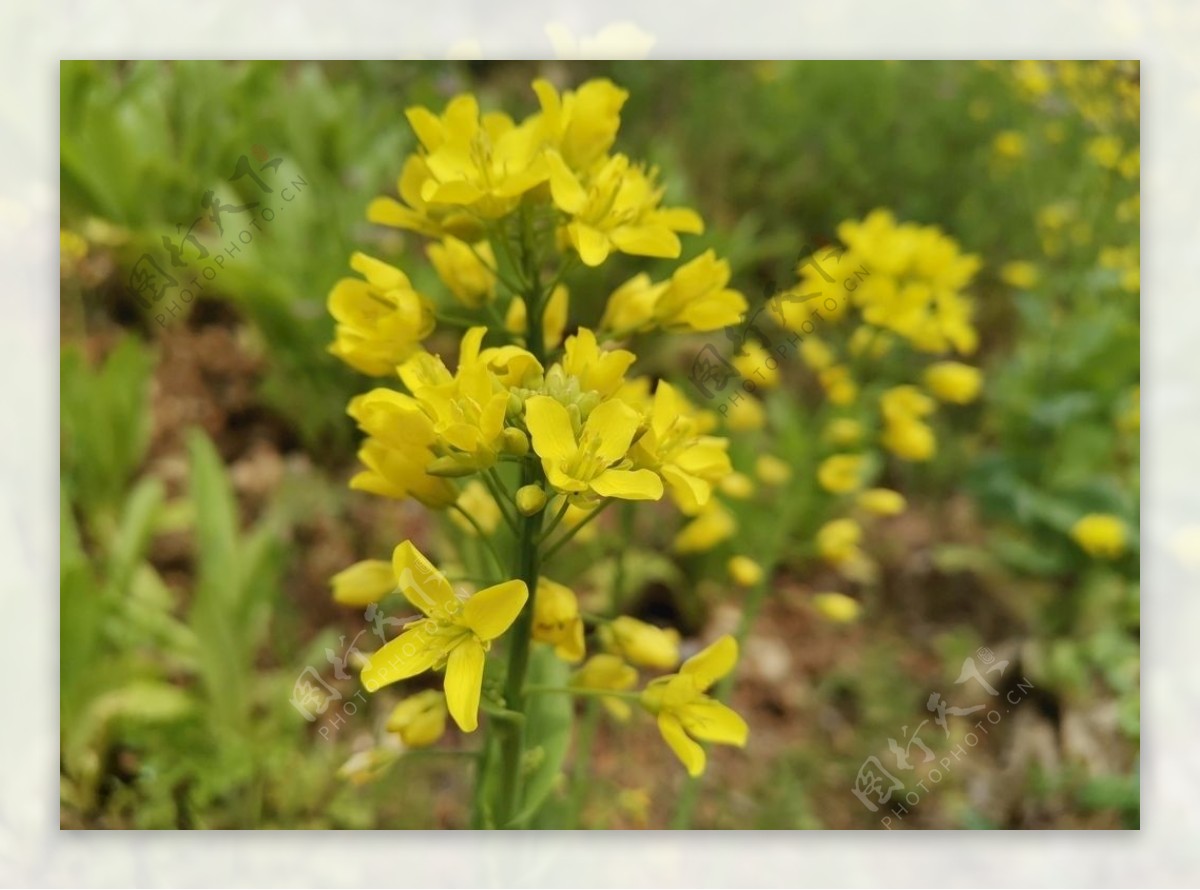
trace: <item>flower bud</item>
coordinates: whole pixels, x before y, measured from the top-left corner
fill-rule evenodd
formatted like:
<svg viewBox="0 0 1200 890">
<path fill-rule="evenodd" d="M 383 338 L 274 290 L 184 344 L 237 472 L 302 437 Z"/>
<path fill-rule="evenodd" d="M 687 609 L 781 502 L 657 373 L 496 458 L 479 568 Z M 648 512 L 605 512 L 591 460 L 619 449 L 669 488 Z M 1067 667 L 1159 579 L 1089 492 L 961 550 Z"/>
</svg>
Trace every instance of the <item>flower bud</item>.
<svg viewBox="0 0 1200 890">
<path fill-rule="evenodd" d="M 528 484 L 517 490 L 515 497 L 517 506 L 522 515 L 531 516 L 541 511 L 545 506 L 547 497 L 542 487 L 536 484 Z"/>
<path fill-rule="evenodd" d="M 425 470 L 427 474 L 440 477 L 456 478 L 470 475 L 476 472 L 477 468 L 458 457 L 447 455 L 436 459 L 426 466 Z"/>
<path fill-rule="evenodd" d="M 529 453 L 530 443 L 527 433 L 512 426 L 504 430 L 502 435 L 503 447 L 505 453 L 519 457 L 522 457 Z"/>
<path fill-rule="evenodd" d="M 386 729 L 399 735 L 404 744 L 410 748 L 422 748 L 433 744 L 440 739 L 445 730 L 447 710 L 443 693 L 436 690 L 425 690 L 402 701 L 394 708 L 386 723 Z"/>
<path fill-rule="evenodd" d="M 839 592 L 822 592 L 814 595 L 812 599 L 814 606 L 821 615 L 828 620 L 837 623 L 850 623 L 857 619 L 861 611 L 861 604 L 852 598 Z"/>
<path fill-rule="evenodd" d="M 391 563 L 383 560 L 365 560 L 354 564 L 333 576 L 331 580 L 334 601 L 342 605 L 361 607 L 377 602 L 396 588 L 396 579 Z"/>
<path fill-rule="evenodd" d="M 728 561 L 728 570 L 735 583 L 742 587 L 754 587 L 762 578 L 764 573 L 762 567 L 755 561 L 743 555 L 735 555 Z"/>
</svg>

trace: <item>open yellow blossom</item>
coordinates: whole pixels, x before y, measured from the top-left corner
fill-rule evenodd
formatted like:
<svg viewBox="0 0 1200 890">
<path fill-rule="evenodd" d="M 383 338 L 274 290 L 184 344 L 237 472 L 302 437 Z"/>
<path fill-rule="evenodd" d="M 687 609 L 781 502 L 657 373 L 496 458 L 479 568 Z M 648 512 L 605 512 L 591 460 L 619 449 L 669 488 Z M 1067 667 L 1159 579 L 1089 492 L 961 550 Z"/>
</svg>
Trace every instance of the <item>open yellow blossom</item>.
<svg viewBox="0 0 1200 890">
<path fill-rule="evenodd" d="M 426 617 L 408 625 L 402 633 L 375 652 L 360 675 L 364 686 L 371 693 L 385 685 L 445 666 L 445 690 L 448 709 L 458 726 L 467 733 L 476 729 L 486 653 L 492 642 L 509 628 L 528 600 L 528 588 L 522 580 L 511 580 L 486 588 L 463 600 L 456 595 L 446 577 L 409 542 L 405 540 L 393 553 L 393 568 L 400 590 Z"/>
<path fill-rule="evenodd" d="M 456 299 L 467 306 L 478 307 L 494 297 L 496 278 L 492 271 L 496 265 L 491 246 L 486 240 L 473 245 L 447 235 L 441 242 L 428 245 L 427 254 L 440 278 Z"/>
<path fill-rule="evenodd" d="M 874 488 L 860 493 L 857 500 L 859 506 L 869 513 L 879 516 L 893 516 L 898 515 L 906 509 L 907 503 L 903 495 L 896 491 L 885 488 Z"/>
<path fill-rule="evenodd" d="M 399 702 L 392 711 L 386 722 L 386 730 L 397 734 L 406 746 L 414 749 L 427 747 L 437 742 L 445 732 L 447 712 L 445 695 L 437 690 L 424 690 Z"/>
<path fill-rule="evenodd" d="M 1072 537 L 1090 556 L 1111 559 L 1121 556 L 1126 549 L 1127 531 L 1125 523 L 1116 516 L 1109 514 L 1092 513 L 1085 516 L 1076 522 L 1071 531 Z"/>
<path fill-rule="evenodd" d="M 547 151 L 545 156 L 549 169 L 551 193 L 555 206 L 571 217 L 564 229 L 565 240 L 573 247 L 585 265 L 594 267 L 603 263 L 613 251 L 640 256 L 674 258 L 680 256 L 681 246 L 677 232 L 698 234 L 704 230 L 702 220 L 694 211 L 684 208 L 659 208 L 663 190 L 654 183 L 654 171 L 648 172 L 619 153 L 597 163 L 582 181 L 557 152 Z"/>
<path fill-rule="evenodd" d="M 653 680 L 642 693 L 641 702 L 646 709 L 657 716 L 658 725 L 663 738 L 693 777 L 703 774 L 706 763 L 705 750 L 696 740 L 745 747 L 749 730 L 743 718 L 730 708 L 705 694 L 715 683 L 733 670 L 738 658 L 738 647 L 733 637 L 726 635 L 683 663 L 678 673 Z"/>
<path fill-rule="evenodd" d="M 680 554 L 708 551 L 735 533 L 737 526 L 734 516 L 715 497 L 710 499 L 697 515 L 676 534 L 673 543 L 674 550 Z"/>
<path fill-rule="evenodd" d="M 487 331 L 483 326 L 466 331 L 461 342 L 458 368 L 453 377 L 447 372 L 440 358 L 426 353 L 416 355 L 398 368 L 401 378 L 431 420 L 441 443 L 449 453 L 447 466 L 439 471 L 450 475 L 466 473 L 493 465 L 504 450 L 505 421 L 509 405 L 509 393 L 503 380 L 493 370 L 493 364 L 516 366 L 533 370 L 539 367 L 531 355 L 515 347 L 493 350 L 481 350 L 482 340 Z"/>
<path fill-rule="evenodd" d="M 557 400 L 548 396 L 533 396 L 525 402 L 525 421 L 531 435 L 534 449 L 540 458 L 549 483 L 558 491 L 571 495 L 595 495 L 635 500 L 658 500 L 663 494 L 662 482 L 656 473 L 645 469 L 628 469 L 627 454 L 640 422 L 639 415 L 620 400 L 612 399 L 592 409 L 577 436 L 570 412 Z"/>
<path fill-rule="evenodd" d="M 629 616 L 621 616 L 600 627 L 599 633 L 601 642 L 607 652 L 618 655 L 633 664 L 653 669 L 666 670 L 674 668 L 679 662 L 680 634 L 673 628 L 661 628 L 638 620 Z"/>
<path fill-rule="evenodd" d="M 390 564 L 384 560 L 364 560 L 352 565 L 333 576 L 331 580 L 334 600 L 341 605 L 361 607 L 377 602 L 396 588 L 395 577 Z"/>
<path fill-rule="evenodd" d="M 825 459 L 818 467 L 817 476 L 819 484 L 827 491 L 837 494 L 849 493 L 858 489 L 863 484 L 866 460 L 862 455 L 848 454 L 835 454 Z"/>
<path fill-rule="evenodd" d="M 853 561 L 860 555 L 859 544 L 862 534 L 861 526 L 850 518 L 839 518 L 826 523 L 816 532 L 816 544 L 819 554 L 830 563 L 837 565 Z"/>
<path fill-rule="evenodd" d="M 379 388 L 351 399 L 347 412 L 368 435 L 358 453 L 359 459 L 367 468 L 350 479 L 350 488 L 397 499 L 413 497 L 427 506 L 436 508 L 450 505 L 460 496 L 449 479 L 429 475 L 426 468 L 433 462 L 439 437 L 420 405 L 411 397 L 390 389 Z"/>
<path fill-rule="evenodd" d="M 730 558 L 727 567 L 730 575 L 737 584 L 742 587 L 753 587 L 762 579 L 764 572 L 762 566 L 747 556 L 741 555 L 736 555 Z"/>
<path fill-rule="evenodd" d="M 575 595 L 570 588 L 542 576 L 538 582 L 534 603 L 533 638 L 538 641 L 553 646 L 557 656 L 565 661 L 572 663 L 581 661 L 585 654 L 584 641 L 584 627 Z"/>
<path fill-rule="evenodd" d="M 636 466 L 647 468 L 661 475 L 671 496 L 686 515 L 695 515 L 708 501 L 712 492 L 712 486 L 732 469 L 727 453 L 728 441 L 722 438 L 699 435 L 694 408 L 676 388 L 660 379 L 655 392 L 652 410 L 646 430 L 634 447 L 632 455 Z"/>
<path fill-rule="evenodd" d="M 637 683 L 638 677 L 637 670 L 623 660 L 620 656 L 609 653 L 602 653 L 591 656 L 580 669 L 573 674 L 570 683 L 572 687 L 584 689 L 623 691 L 632 689 Z M 613 717 L 621 722 L 627 721 L 631 715 L 631 709 L 627 702 L 617 696 L 603 696 L 600 701 Z"/>
<path fill-rule="evenodd" d="M 718 260 L 711 249 L 677 269 L 655 303 L 654 317 L 659 326 L 669 330 L 683 329 L 702 332 L 720 329 L 737 323 L 748 308 L 748 303 L 742 294 L 727 287 L 732 272 L 727 260 Z"/>
<path fill-rule="evenodd" d="M 607 79 L 597 78 L 586 82 L 573 91 L 566 91 L 561 96 L 549 81 L 542 79 L 534 80 L 533 87 L 541 107 L 540 126 L 545 143 L 554 148 L 571 170 L 586 171 L 613 146 L 620 124 L 620 111 L 628 97 L 628 92 Z"/>
<path fill-rule="evenodd" d="M 624 375 L 636 359 L 635 353 L 622 349 L 605 350 L 600 347 L 595 333 L 590 329 L 581 327 L 575 334 L 567 339 L 561 364 L 564 372 L 579 381 L 580 389 L 585 392 L 594 391 L 606 398 L 613 395 L 625 382 Z"/>
<path fill-rule="evenodd" d="M 821 592 L 813 595 L 812 602 L 818 613 L 828 620 L 837 623 L 850 623 L 856 620 L 861 612 L 861 604 L 856 600 L 840 592 Z"/>
<path fill-rule="evenodd" d="M 351 258 L 351 267 L 366 279 L 346 278 L 339 280 L 329 294 L 328 309 L 337 322 L 334 341 L 328 351 L 361 372 L 375 376 L 392 374 L 395 366 L 418 349 L 420 342 L 432 332 L 435 322 L 431 303 L 413 289 L 409 279 L 399 269 L 357 251 Z"/>
</svg>

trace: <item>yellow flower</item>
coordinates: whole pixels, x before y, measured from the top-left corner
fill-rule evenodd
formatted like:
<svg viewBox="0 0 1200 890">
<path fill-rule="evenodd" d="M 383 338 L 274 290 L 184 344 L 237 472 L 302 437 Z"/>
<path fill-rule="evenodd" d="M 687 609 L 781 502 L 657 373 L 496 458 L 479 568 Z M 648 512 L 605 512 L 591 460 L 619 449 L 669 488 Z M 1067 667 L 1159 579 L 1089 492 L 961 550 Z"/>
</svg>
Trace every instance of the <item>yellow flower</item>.
<svg viewBox="0 0 1200 890">
<path fill-rule="evenodd" d="M 862 455 L 846 454 L 835 454 L 825 459 L 818 467 L 817 476 L 819 484 L 827 491 L 837 494 L 843 494 L 857 490 L 862 485 L 865 468 L 865 460 Z"/>
<path fill-rule="evenodd" d="M 556 349 L 562 341 L 568 319 L 569 307 L 569 292 L 566 286 L 559 283 L 550 294 L 543 312 L 543 334 L 545 349 L 549 351 Z"/>
<path fill-rule="evenodd" d="M 1126 547 L 1127 529 L 1123 521 L 1110 514 L 1091 513 L 1076 522 L 1071 531 L 1071 536 L 1090 556 L 1111 559 L 1121 556 Z"/>
<path fill-rule="evenodd" d="M 585 653 L 584 642 L 584 627 L 575 595 L 570 588 L 541 576 L 538 582 L 534 603 L 533 639 L 554 647 L 555 653 L 562 660 L 572 663 L 582 660 Z"/>
<path fill-rule="evenodd" d="M 632 664 L 659 670 L 670 670 L 679 663 L 680 636 L 674 628 L 660 628 L 627 616 L 620 616 L 599 629 L 600 642 L 608 652 L 620 656 Z"/>
<path fill-rule="evenodd" d="M 858 444 L 863 436 L 863 428 L 861 423 L 851 418 L 833 418 L 826 427 L 824 431 L 824 437 L 827 442 L 839 447 L 852 447 Z"/>
<path fill-rule="evenodd" d="M 727 287 L 731 272 L 728 260 L 718 260 L 713 250 L 709 250 L 675 270 L 667 286 L 655 302 L 654 317 L 659 325 L 669 330 L 684 329 L 701 332 L 717 330 L 737 323 L 748 308 L 748 304 L 742 294 Z"/>
<path fill-rule="evenodd" d="M 778 360 L 774 354 L 768 351 L 755 341 L 746 339 L 737 355 L 733 358 L 732 363 L 742 377 L 766 388 L 771 388 L 778 383 L 780 375 Z"/>
<path fill-rule="evenodd" d="M 923 422 L 905 416 L 889 422 L 881 438 L 881 443 L 891 452 L 902 459 L 910 461 L 924 461 L 929 459 L 936 453 L 937 443 L 933 429 Z"/>
<path fill-rule="evenodd" d="M 591 329 L 580 327 L 575 334 L 567 339 L 561 364 L 564 372 L 579 381 L 580 390 L 584 392 L 594 391 L 607 398 L 613 395 L 625 382 L 624 375 L 637 358 L 633 353 L 623 349 L 605 350 L 599 347 L 596 335 Z"/>
<path fill-rule="evenodd" d="M 667 289 L 667 282 L 654 283 L 646 273 L 640 273 L 622 284 L 609 296 L 600 325 L 603 330 L 618 332 L 622 335 L 638 331 L 649 330 L 654 326 L 654 309 L 659 297 Z"/>
<path fill-rule="evenodd" d="M 427 247 L 427 255 L 442 281 L 456 298 L 466 306 L 478 307 L 495 297 L 495 276 L 491 270 L 497 267 L 491 245 L 485 240 L 472 245 L 447 235 L 440 244 L 432 244 Z"/>
<path fill-rule="evenodd" d="M 614 399 L 604 402 L 592 409 L 577 436 L 570 411 L 554 398 L 538 395 L 525 401 L 525 421 L 549 482 L 556 490 L 571 495 L 595 494 L 600 496 L 636 500 L 658 500 L 663 494 L 662 482 L 654 471 L 626 469 L 627 454 L 640 422 L 638 414 L 621 401 Z"/>
<path fill-rule="evenodd" d="M 445 696 L 437 690 L 425 690 L 399 702 L 392 711 L 386 722 L 387 731 L 396 733 L 408 748 L 424 748 L 436 743 L 445 732 L 447 712 Z"/>
<path fill-rule="evenodd" d="M 445 692 L 448 709 L 459 728 L 468 733 L 476 729 L 486 653 L 492 642 L 506 631 L 523 608 L 528 598 L 528 588 L 522 580 L 511 580 L 481 590 L 464 600 L 456 596 L 448 580 L 408 540 L 397 546 L 393 556 L 393 567 L 400 590 L 426 617 L 410 624 L 402 633 L 375 652 L 360 675 L 364 686 L 371 693 L 386 685 L 445 665 Z"/>
<path fill-rule="evenodd" d="M 1120 162 L 1122 155 L 1122 147 L 1120 141 L 1115 137 L 1107 135 L 1095 137 L 1087 144 L 1087 153 L 1097 164 L 1107 169 L 1114 169 Z"/>
<path fill-rule="evenodd" d="M 874 488 L 862 492 L 858 497 L 858 505 L 869 513 L 880 516 L 894 516 L 903 512 L 906 508 L 907 504 L 903 495 L 896 491 L 884 488 Z"/>
<path fill-rule="evenodd" d="M 1024 261 L 1012 261 L 1003 265 L 1000 270 L 1000 276 L 1003 282 L 1015 288 L 1022 290 L 1028 290 L 1036 286 L 1039 280 L 1039 272 L 1037 266 L 1030 262 Z"/>
<path fill-rule="evenodd" d="M 850 623 L 856 620 L 861 612 L 861 604 L 856 600 L 839 592 L 821 592 L 813 595 L 812 600 L 814 606 L 823 617 L 835 623 Z"/>
<path fill-rule="evenodd" d="M 554 86 L 544 79 L 535 80 L 532 85 L 541 106 L 540 127 L 544 140 L 556 150 L 569 168 L 581 171 L 587 170 L 613 146 L 620 124 L 620 111 L 628 97 L 628 92 L 618 87 L 608 79 L 599 78 L 587 81 L 574 91 L 567 91 L 560 97 Z"/>
<path fill-rule="evenodd" d="M 755 487 L 753 480 L 745 474 L 740 472 L 732 472 L 721 479 L 718 485 L 720 491 L 729 497 L 740 500 L 748 499 L 754 495 Z"/>
<path fill-rule="evenodd" d="M 351 399 L 347 412 L 368 435 L 357 455 L 366 468 L 350 480 L 350 488 L 397 499 L 412 497 L 429 507 L 438 508 L 454 503 L 460 495 L 449 480 L 431 475 L 426 470 L 435 458 L 434 448 L 440 440 L 431 422 L 413 398 L 390 389 L 379 388 Z"/>
<path fill-rule="evenodd" d="M 694 407 L 672 386 L 661 379 L 657 386 L 647 429 L 632 450 L 635 465 L 654 471 L 661 476 L 671 496 L 686 515 L 695 515 L 708 501 L 712 492 L 712 485 L 732 470 L 727 453 L 728 441 L 722 438 L 698 435 Z"/>
<path fill-rule="evenodd" d="M 656 716 L 661 735 L 692 776 L 696 777 L 703 773 L 706 763 L 705 750 L 696 740 L 745 747 L 749 730 L 744 720 L 732 709 L 705 694 L 716 681 L 729 674 L 735 666 L 738 658 L 738 647 L 733 637 L 726 635 L 685 662 L 678 673 L 659 678 L 648 684 L 641 697 L 642 706 Z"/>
<path fill-rule="evenodd" d="M 728 562 L 728 570 L 735 583 L 742 587 L 754 587 L 762 578 L 764 573 L 762 567 L 755 561 L 744 555 L 734 555 Z"/>
<path fill-rule="evenodd" d="M 756 475 L 765 484 L 771 486 L 779 486 L 784 484 L 792 478 L 792 470 L 790 465 L 776 456 L 768 454 L 763 454 L 756 459 L 755 468 Z"/>
<path fill-rule="evenodd" d="M 715 498 L 711 498 L 698 515 L 678 532 L 673 542 L 674 550 L 679 554 L 706 551 L 732 536 L 736 530 L 736 522 L 732 514 Z"/>
<path fill-rule="evenodd" d="M 835 405 L 843 406 L 851 404 L 856 400 L 858 393 L 858 387 L 851 375 L 849 367 L 845 365 L 835 365 L 825 369 L 818 374 L 819 380 L 830 402 Z"/>
<path fill-rule="evenodd" d="M 997 156 L 1005 160 L 1013 160 L 1023 157 L 1026 151 L 1026 145 L 1024 137 L 1015 131 L 1007 130 L 997 134 L 993 142 L 993 149 Z"/>
<path fill-rule="evenodd" d="M 937 399 L 948 403 L 966 404 L 976 400 L 982 387 L 982 375 L 978 368 L 953 361 L 945 361 L 932 364 L 924 372 L 924 383 Z"/>
<path fill-rule="evenodd" d="M 485 485 L 477 479 L 472 479 L 464 487 L 457 501 L 457 506 L 474 519 L 487 535 L 493 534 L 502 519 L 500 508 Z M 478 535 L 476 527 L 457 511 L 450 511 L 449 519 L 464 533 L 473 537 Z"/>
<path fill-rule="evenodd" d="M 816 544 L 819 554 L 826 560 L 835 565 L 852 562 L 861 554 L 858 545 L 861 539 L 862 531 L 858 523 L 851 519 L 842 518 L 828 521 L 816 532 Z"/>
<path fill-rule="evenodd" d="M 390 564 L 384 560 L 365 560 L 354 564 L 333 576 L 331 580 L 334 600 L 341 605 L 361 607 L 377 602 L 395 589 L 395 578 Z"/>
<path fill-rule="evenodd" d="M 592 656 L 572 677 L 570 685 L 575 688 L 621 691 L 632 689 L 637 684 L 638 672 L 618 655 L 602 653 Z M 631 714 L 630 706 L 621 698 L 614 696 L 603 696 L 601 702 L 614 718 L 621 722 L 627 721 Z"/>
<path fill-rule="evenodd" d="M 885 419 L 889 421 L 906 417 L 920 418 L 933 413 L 936 408 L 934 401 L 917 387 L 906 384 L 891 388 L 883 393 L 880 399 L 881 412 Z"/>
<path fill-rule="evenodd" d="M 700 234 L 704 225 L 698 214 L 687 208 L 659 208 L 663 190 L 654 183 L 654 171 L 647 172 L 620 153 L 598 162 L 582 182 L 558 152 L 548 151 L 545 155 L 549 170 L 551 196 L 556 207 L 571 218 L 563 230 L 563 238 L 577 253 L 585 265 L 592 267 L 601 265 L 613 251 L 648 257 L 677 258 L 682 248 L 676 232 Z"/>
<path fill-rule="evenodd" d="M 432 304 L 412 288 L 410 281 L 399 269 L 357 251 L 351 258 L 351 267 L 366 279 L 346 278 L 339 280 L 329 294 L 328 309 L 337 322 L 334 343 L 329 346 L 329 352 L 363 373 L 378 376 L 393 374 L 397 364 L 415 352 L 421 341 L 431 333 L 435 325 Z"/>
</svg>

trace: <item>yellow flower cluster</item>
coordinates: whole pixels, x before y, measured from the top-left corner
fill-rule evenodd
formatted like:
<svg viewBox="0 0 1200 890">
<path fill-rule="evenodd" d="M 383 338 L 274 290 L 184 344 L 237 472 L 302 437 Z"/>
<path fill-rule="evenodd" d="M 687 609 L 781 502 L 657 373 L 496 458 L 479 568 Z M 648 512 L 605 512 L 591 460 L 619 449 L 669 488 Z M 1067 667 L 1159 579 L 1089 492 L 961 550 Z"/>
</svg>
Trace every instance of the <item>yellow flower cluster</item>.
<svg viewBox="0 0 1200 890">
<path fill-rule="evenodd" d="M 575 537 L 584 538 L 593 519 L 613 501 L 657 501 L 666 496 L 691 520 L 675 544 L 682 551 L 731 533 L 732 517 L 713 495 L 732 474 L 727 439 L 711 434 L 717 422 L 667 381 L 629 375 L 637 356 L 621 346 L 624 337 L 647 330 L 712 331 L 738 322 L 748 305 L 730 285 L 730 265 L 709 250 L 682 264 L 663 282 L 639 274 L 612 292 L 598 327 L 572 326 L 566 277 L 581 267 L 597 267 L 615 253 L 676 259 L 683 250 L 678 234 L 702 232 L 702 220 L 692 209 L 665 206 L 656 171 L 613 151 L 626 93 L 608 80 L 594 80 L 561 94 L 545 80 L 533 83 L 540 110 L 519 122 L 500 112 L 483 112 L 471 94 L 452 99 L 441 114 L 419 107 L 405 112 L 420 144 L 403 165 L 395 197 L 379 197 L 368 207 L 368 219 L 430 237 L 426 254 L 446 294 L 421 295 L 403 271 L 357 252 L 350 263 L 360 277 L 339 280 L 328 299 L 337 326 L 330 352 L 364 374 L 394 379 L 353 399 L 347 410 L 365 436 L 358 454 L 363 469 L 350 480 L 354 489 L 447 511 L 459 532 L 488 549 L 502 567 L 491 539 L 511 533 L 522 556 L 509 578 L 469 594 L 455 591 L 448 579 L 407 540 L 396 548 L 391 563 L 366 559 L 332 579 L 336 601 L 362 607 L 399 591 L 422 615 L 372 656 L 360 676 L 368 691 L 433 670 L 444 670 L 444 701 L 426 691 L 400 703 L 387 726 L 411 748 L 436 742 L 450 716 L 463 732 L 477 729 L 488 652 L 502 636 L 510 656 L 506 684 L 507 707 L 520 706 L 525 659 L 510 657 L 532 642 L 546 645 L 566 663 L 579 664 L 571 689 L 609 691 L 604 703 L 620 714 L 638 679 L 636 666 L 667 672 L 679 666 L 679 635 L 623 615 L 601 620 L 585 616 L 571 587 L 538 571 L 540 561 Z M 678 674 L 656 680 L 640 699 L 691 772 L 704 763 L 692 738 L 744 745 L 746 724 L 704 693 L 737 659 L 732 639 L 685 663 Z M 431 346 L 437 324 L 463 329 L 453 360 Z M 598 624 L 594 638 L 604 651 L 589 657 L 585 619 Z"/>
</svg>

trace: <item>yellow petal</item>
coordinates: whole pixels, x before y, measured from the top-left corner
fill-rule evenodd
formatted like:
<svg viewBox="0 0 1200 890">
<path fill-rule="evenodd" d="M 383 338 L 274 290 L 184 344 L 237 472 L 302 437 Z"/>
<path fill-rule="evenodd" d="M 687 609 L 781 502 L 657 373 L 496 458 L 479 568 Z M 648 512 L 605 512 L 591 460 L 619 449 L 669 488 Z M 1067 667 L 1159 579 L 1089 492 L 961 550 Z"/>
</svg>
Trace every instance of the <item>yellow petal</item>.
<svg viewBox="0 0 1200 890">
<path fill-rule="evenodd" d="M 528 599 L 528 589 L 526 583 L 520 580 L 511 580 L 481 590 L 467 600 L 460 623 L 469 628 L 481 639 L 485 641 L 494 639 L 506 631 L 516 618 Z"/>
<path fill-rule="evenodd" d="M 681 252 L 681 244 L 679 239 L 672 231 L 662 226 L 623 226 L 610 231 L 609 236 L 613 244 L 624 253 L 641 256 L 669 258 L 678 258 Z"/>
<path fill-rule="evenodd" d="M 351 606 L 364 606 L 378 601 L 395 589 L 395 577 L 391 565 L 383 560 L 364 560 L 353 565 L 334 575 L 331 580 L 334 600 L 340 604 Z"/>
<path fill-rule="evenodd" d="M 736 641 L 731 635 L 724 635 L 697 654 L 686 660 L 680 669 L 680 673 L 693 675 L 700 690 L 706 690 L 718 680 L 731 672 L 738 661 L 738 646 Z"/>
<path fill-rule="evenodd" d="M 442 622 L 456 622 L 462 606 L 447 579 L 411 542 L 406 540 L 396 547 L 393 554 L 392 564 L 398 587 L 410 602 L 429 617 Z"/>
<path fill-rule="evenodd" d="M 603 472 L 591 482 L 591 489 L 601 496 L 633 500 L 660 500 L 663 494 L 662 482 L 658 475 L 648 469 L 634 470 L 621 470 L 611 469 Z"/>
<path fill-rule="evenodd" d="M 385 685 L 414 676 L 430 669 L 445 652 L 433 642 L 437 639 L 431 632 L 428 622 L 422 621 L 386 644 L 370 656 L 369 662 L 361 673 L 361 680 L 367 691 L 373 692 Z"/>
<path fill-rule="evenodd" d="M 548 151 L 546 157 L 550 171 L 550 189 L 555 205 L 564 212 L 572 215 L 577 214 L 583 209 L 587 201 L 587 195 L 576 177 L 556 151 Z"/>
<path fill-rule="evenodd" d="M 595 407 L 589 415 L 585 425 L 586 431 L 597 439 L 596 454 L 608 463 L 615 462 L 625 456 L 640 424 L 640 415 L 620 399 L 611 399 Z"/>
<path fill-rule="evenodd" d="M 573 223 L 568 226 L 568 233 L 582 260 L 587 266 L 594 267 L 601 265 L 607 257 L 610 251 L 608 237 L 594 228 L 581 223 Z"/>
<path fill-rule="evenodd" d="M 711 484 L 701 478 L 685 472 L 675 466 L 668 465 L 661 468 L 662 475 L 670 487 L 672 496 L 686 515 L 695 515 L 708 501 L 711 496 L 712 488 Z"/>
<path fill-rule="evenodd" d="M 570 418 L 565 407 L 555 399 L 547 396 L 533 396 L 526 401 L 525 419 L 527 427 L 531 435 L 536 453 L 546 461 L 559 462 L 568 460 L 576 454 L 577 446 Z"/>
<path fill-rule="evenodd" d="M 445 693 L 448 710 L 461 730 L 465 732 L 472 732 L 478 727 L 478 707 L 480 699 L 485 660 L 485 652 L 480 642 L 473 637 L 467 637 L 451 651 L 448 659 L 445 678 Z"/>
<path fill-rule="evenodd" d="M 658 726 L 664 739 L 679 759 L 685 766 L 689 774 L 693 777 L 697 777 L 703 773 L 706 761 L 705 752 L 700 745 L 687 736 L 680 721 L 674 716 L 665 712 L 658 714 Z"/>
<path fill-rule="evenodd" d="M 730 708 L 720 702 L 710 699 L 705 699 L 685 705 L 677 714 L 685 730 L 695 738 L 716 743 L 745 747 L 748 735 L 748 727 L 743 718 Z"/>
</svg>

